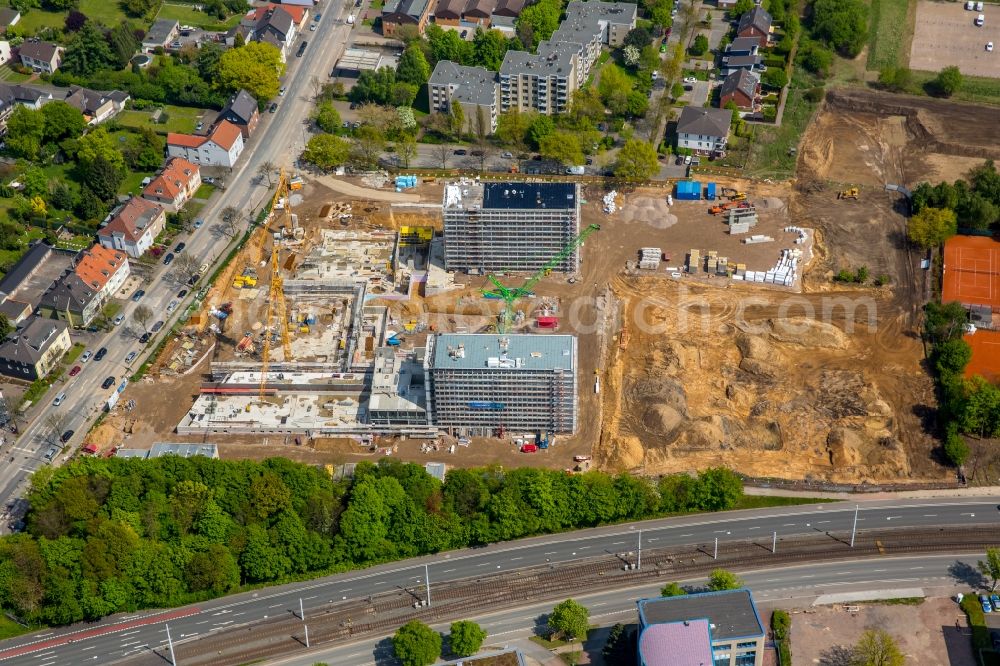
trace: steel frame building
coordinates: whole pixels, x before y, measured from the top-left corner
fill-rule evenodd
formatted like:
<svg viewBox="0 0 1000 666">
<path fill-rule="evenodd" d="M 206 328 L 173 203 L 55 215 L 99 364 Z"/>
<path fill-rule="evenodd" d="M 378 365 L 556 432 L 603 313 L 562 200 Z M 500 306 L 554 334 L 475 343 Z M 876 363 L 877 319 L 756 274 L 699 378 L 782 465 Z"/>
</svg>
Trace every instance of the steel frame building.
<svg viewBox="0 0 1000 666">
<path fill-rule="evenodd" d="M 579 235 L 580 205 L 578 184 L 572 183 L 534 183 L 512 182 L 485 183 L 466 181 L 445 185 L 443 209 L 446 270 L 474 273 L 499 272 L 536 272 Z M 574 273 L 579 269 L 580 253 L 576 250 L 567 256 L 554 270 Z"/>
<path fill-rule="evenodd" d="M 480 436 L 495 436 L 505 431 L 528 432 L 573 433 L 577 426 L 578 391 L 577 386 L 577 339 L 572 335 L 439 334 L 429 339 L 424 365 L 427 413 L 428 422 L 440 428 L 450 428 L 457 434 Z"/>
</svg>

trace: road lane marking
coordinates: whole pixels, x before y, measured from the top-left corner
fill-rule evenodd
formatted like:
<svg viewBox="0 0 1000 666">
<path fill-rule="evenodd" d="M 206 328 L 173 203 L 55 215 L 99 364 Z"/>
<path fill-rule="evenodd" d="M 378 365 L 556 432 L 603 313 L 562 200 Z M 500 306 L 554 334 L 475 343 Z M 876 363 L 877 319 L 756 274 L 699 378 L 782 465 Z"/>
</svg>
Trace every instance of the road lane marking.
<svg viewBox="0 0 1000 666">
<path fill-rule="evenodd" d="M 280 604 L 276 604 L 268 606 L 269 609 L 280 607 L 284 605 L 284 603 L 278 603 Z"/>
<path fill-rule="evenodd" d="M 783 527 L 794 526 L 797 524 L 795 523 L 788 523 L 782 525 Z"/>
<path fill-rule="evenodd" d="M 453 569 L 443 570 L 442 573 L 447 573 L 455 571 L 457 569 L 451 568 Z"/>
<path fill-rule="evenodd" d="M 832 521 L 828 520 L 823 520 L 825 521 L 817 521 L 817 525 L 818 524 L 830 523 Z"/>
<path fill-rule="evenodd" d="M 937 514 L 923 514 L 923 517 L 937 517 Z"/>
<path fill-rule="evenodd" d="M 92 645 L 94 646 L 83 647 L 82 646 L 81 651 L 83 651 L 95 649 L 99 646 L 96 645 Z"/>
<path fill-rule="evenodd" d="M 749 527 L 748 530 L 751 530 L 762 529 L 758 526 L 752 526 L 754 527 Z"/>
<path fill-rule="evenodd" d="M 303 600 L 309 600 L 317 598 L 318 595 L 312 595 L 314 596 L 304 597 Z"/>
<path fill-rule="evenodd" d="M 610 544 L 612 545 L 622 545 L 626 542 L 622 541 L 618 541 L 620 542 L 614 542 Z"/>
<path fill-rule="evenodd" d="M 511 558 L 511 561 L 517 561 L 525 559 L 522 557 L 517 557 L 515 558 Z"/>
<path fill-rule="evenodd" d="M 132 631 L 122 633 L 121 635 L 122 637 L 129 636 L 135 634 L 140 633 L 141 630 L 137 629 Z"/>
</svg>

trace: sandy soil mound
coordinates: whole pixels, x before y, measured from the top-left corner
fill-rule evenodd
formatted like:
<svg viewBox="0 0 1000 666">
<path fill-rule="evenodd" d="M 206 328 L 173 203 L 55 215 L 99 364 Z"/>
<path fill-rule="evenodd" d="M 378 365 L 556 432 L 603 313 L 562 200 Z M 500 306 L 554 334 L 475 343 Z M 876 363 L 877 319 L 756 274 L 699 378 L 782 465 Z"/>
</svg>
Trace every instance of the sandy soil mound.
<svg viewBox="0 0 1000 666">
<path fill-rule="evenodd" d="M 627 199 L 619 214 L 620 219 L 626 222 L 638 221 L 659 229 L 666 229 L 677 223 L 677 217 L 670 213 L 665 199 L 645 196 L 635 196 Z"/>
</svg>

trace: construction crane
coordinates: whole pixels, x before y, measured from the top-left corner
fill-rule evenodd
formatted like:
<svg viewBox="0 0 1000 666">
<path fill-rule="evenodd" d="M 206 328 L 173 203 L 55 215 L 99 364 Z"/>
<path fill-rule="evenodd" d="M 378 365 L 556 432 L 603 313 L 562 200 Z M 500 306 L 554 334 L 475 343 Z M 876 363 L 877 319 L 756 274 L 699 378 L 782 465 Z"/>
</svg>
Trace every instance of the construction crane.
<svg viewBox="0 0 1000 666">
<path fill-rule="evenodd" d="M 274 240 L 272 244 L 271 261 L 271 278 L 269 291 L 267 319 L 265 323 L 261 362 L 261 379 L 259 389 L 259 396 L 262 400 L 266 394 L 267 375 L 269 366 L 272 338 L 275 332 L 279 333 L 283 349 L 285 362 L 291 358 L 287 313 L 283 289 L 283 278 L 281 274 L 279 240 Z M 278 187 L 272 202 L 272 211 L 282 195 L 288 193 L 288 182 L 283 168 L 280 173 Z M 283 210 L 285 218 L 291 218 L 291 204 L 290 197 L 286 200 Z M 264 226 L 262 230 L 265 237 L 268 229 Z M 258 251 L 263 250 L 263 237 Z"/>
<path fill-rule="evenodd" d="M 568 256 L 581 246 L 588 236 L 600 229 L 600 225 L 591 224 L 578 235 L 535 273 L 526 280 L 520 287 L 510 288 L 504 285 L 493 275 L 488 276 L 489 281 L 494 285 L 495 289 L 484 289 L 482 292 L 485 297 L 504 300 L 504 306 L 497 324 L 498 332 L 502 334 L 507 332 L 510 328 L 513 315 L 513 305 L 515 301 L 524 296 L 529 295 L 532 288 L 538 281 L 547 276 Z"/>
</svg>

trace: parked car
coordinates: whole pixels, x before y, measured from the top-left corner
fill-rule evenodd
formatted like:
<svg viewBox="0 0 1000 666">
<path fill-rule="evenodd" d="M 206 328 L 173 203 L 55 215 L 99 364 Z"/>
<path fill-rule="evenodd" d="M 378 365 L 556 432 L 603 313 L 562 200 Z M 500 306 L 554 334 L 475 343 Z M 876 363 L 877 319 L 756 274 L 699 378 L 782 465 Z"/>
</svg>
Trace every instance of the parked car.
<svg viewBox="0 0 1000 666">
<path fill-rule="evenodd" d="M 188 290 L 187 289 L 183 289 L 178 292 L 177 296 L 179 299 L 184 297 L 188 294 Z"/>
<path fill-rule="evenodd" d="M 278 105 L 277 103 L 272 102 L 269 108 L 269 113 L 274 113 L 277 111 Z"/>
<path fill-rule="evenodd" d="M 131 298 L 134 302 L 138 302 L 145 294 L 145 290 L 139 289 L 133 294 Z"/>
<path fill-rule="evenodd" d="M 303 40 L 300 44 L 296 54 L 297 57 L 302 57 L 303 54 L 308 44 L 308 41 Z"/>
<path fill-rule="evenodd" d="M 215 182 L 215 178 L 213 177 L 206 177 L 202 179 L 202 182 L 208 184 L 214 184 Z"/>
<path fill-rule="evenodd" d="M 284 86 L 282 86 L 279 90 L 279 96 L 284 96 L 284 95 L 286 91 L 286 87 Z"/>
<path fill-rule="evenodd" d="M 697 78 L 693 76 L 683 77 L 683 83 L 693 84 L 697 82 Z"/>
<path fill-rule="evenodd" d="M 60 439 L 62 443 L 66 443 L 72 438 L 74 434 L 74 430 L 67 430 L 61 435 Z"/>
<path fill-rule="evenodd" d="M 108 352 L 107 348 L 101 347 L 94 356 L 94 361 L 100 361 L 105 357 Z"/>
<path fill-rule="evenodd" d="M 147 332 L 140 336 L 139 341 L 142 344 L 147 344 L 151 337 L 150 333 Z"/>
<path fill-rule="evenodd" d="M 165 266 L 171 264 L 175 256 L 173 253 L 168 253 L 164 258 L 163 263 Z"/>
<path fill-rule="evenodd" d="M 53 402 L 53 406 L 59 407 L 65 400 L 66 398 L 66 392 L 62 392 L 57 395 Z"/>
<path fill-rule="evenodd" d="M 976 26 L 982 27 L 984 24 L 985 18 L 984 14 L 980 13 L 981 14 L 978 14 L 974 22 Z"/>
<path fill-rule="evenodd" d="M 58 448 L 53 447 L 44 456 L 45 460 L 50 461 L 53 459 L 58 452 Z"/>
<path fill-rule="evenodd" d="M 691 155 L 686 155 L 684 159 L 684 163 L 685 165 L 689 165 L 692 163 L 692 159 Z"/>
<path fill-rule="evenodd" d="M 175 247 L 174 252 L 175 254 L 179 254 L 183 252 L 186 246 L 186 242 L 181 242 Z"/>
<path fill-rule="evenodd" d="M 313 22 L 314 23 L 311 23 L 309 30 L 311 31 L 315 31 L 317 27 L 317 23 Z"/>
<path fill-rule="evenodd" d="M 204 224 L 204 220 L 201 218 L 199 218 L 194 221 L 193 226 L 195 229 L 199 228 Z"/>
<path fill-rule="evenodd" d="M 76 365 L 68 373 L 70 377 L 72 377 L 78 375 L 81 371 L 82 370 L 81 366 L 77 365 Z"/>
<path fill-rule="evenodd" d="M 985 48 L 987 52 L 992 52 L 993 50 L 993 46 L 994 46 L 992 41 L 989 42 L 988 41 Z"/>
<path fill-rule="evenodd" d="M 92 351 L 87 350 L 83 354 L 80 359 L 81 364 L 82 363 L 87 363 L 93 355 Z"/>
<path fill-rule="evenodd" d="M 138 352 L 134 351 L 130 351 L 125 358 L 125 363 L 128 364 L 135 360 L 138 354 Z"/>
<path fill-rule="evenodd" d="M 102 383 L 102 388 L 106 390 L 110 388 L 114 385 L 116 380 L 114 376 L 108 376 Z"/>
<path fill-rule="evenodd" d="M 505 159 L 509 159 L 513 158 L 513 154 L 510 151 L 506 151 L 502 153 L 501 157 Z"/>
<path fill-rule="evenodd" d="M 984 4 L 982 1 L 978 1 L 977 3 L 976 1 L 975 11 L 980 12 L 982 12 L 984 8 Z"/>
<path fill-rule="evenodd" d="M 164 321 L 160 320 L 161 321 L 157 321 L 151 328 L 150 331 L 151 333 L 155 333 L 162 329 L 165 323 Z"/>
<path fill-rule="evenodd" d="M 125 318 L 125 314 L 119 314 L 114 318 L 113 322 L 115 326 L 118 326 L 122 324 Z"/>
<path fill-rule="evenodd" d="M 980 594 L 979 599 L 983 613 L 992 613 L 992 608 L 988 598 L 985 594 Z"/>
<path fill-rule="evenodd" d="M 199 121 L 196 126 L 195 131 L 201 131 L 204 127 L 204 123 L 203 121 Z"/>
<path fill-rule="evenodd" d="M 178 301 L 176 300 L 172 300 L 168 305 L 165 311 L 169 314 L 173 312 L 176 309 L 178 305 Z"/>
<path fill-rule="evenodd" d="M 318 22 L 321 20 L 322 14 L 320 13 L 316 13 L 314 17 L 314 21 Z"/>
<path fill-rule="evenodd" d="M 995 613 L 996 612 L 1000 612 L 1000 595 L 994 593 L 990 595 L 990 601 Z"/>
</svg>

